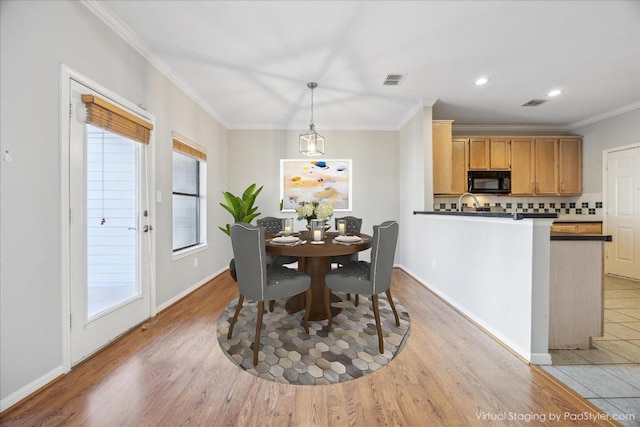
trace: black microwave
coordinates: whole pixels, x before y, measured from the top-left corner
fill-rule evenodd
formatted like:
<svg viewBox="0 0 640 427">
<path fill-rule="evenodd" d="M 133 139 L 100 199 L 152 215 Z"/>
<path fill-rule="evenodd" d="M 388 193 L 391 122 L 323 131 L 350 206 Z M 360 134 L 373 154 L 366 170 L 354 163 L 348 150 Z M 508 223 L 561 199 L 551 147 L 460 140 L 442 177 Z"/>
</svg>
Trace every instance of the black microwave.
<svg viewBox="0 0 640 427">
<path fill-rule="evenodd" d="M 511 171 L 468 171 L 468 191 L 472 193 L 499 194 L 506 194 L 511 192 Z"/>
</svg>

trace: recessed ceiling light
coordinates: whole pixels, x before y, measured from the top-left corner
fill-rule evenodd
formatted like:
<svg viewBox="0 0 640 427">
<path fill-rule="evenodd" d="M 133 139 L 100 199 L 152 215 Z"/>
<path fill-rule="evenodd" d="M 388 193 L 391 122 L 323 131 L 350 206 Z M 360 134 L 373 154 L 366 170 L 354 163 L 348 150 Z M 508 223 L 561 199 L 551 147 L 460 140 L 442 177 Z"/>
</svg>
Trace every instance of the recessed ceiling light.
<svg viewBox="0 0 640 427">
<path fill-rule="evenodd" d="M 562 90 L 556 89 L 549 91 L 547 95 L 550 97 L 554 97 L 560 95 L 562 92 Z"/>
<path fill-rule="evenodd" d="M 475 82 L 475 85 L 483 85 L 489 82 L 489 78 L 485 77 L 480 77 L 482 78 L 478 78 Z"/>
</svg>

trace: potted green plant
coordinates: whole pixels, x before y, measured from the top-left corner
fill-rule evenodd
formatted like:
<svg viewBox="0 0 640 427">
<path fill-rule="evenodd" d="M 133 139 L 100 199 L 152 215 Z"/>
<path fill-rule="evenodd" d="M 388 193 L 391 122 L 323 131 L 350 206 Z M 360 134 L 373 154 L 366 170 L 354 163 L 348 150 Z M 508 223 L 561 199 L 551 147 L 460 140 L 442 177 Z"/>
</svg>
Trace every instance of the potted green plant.
<svg viewBox="0 0 640 427">
<path fill-rule="evenodd" d="M 263 185 L 257 189 L 255 183 L 246 188 L 241 197 L 236 196 L 229 192 L 223 192 L 224 197 L 227 204 L 220 203 L 220 205 L 232 215 L 234 220 L 233 222 L 244 222 L 249 223 L 261 214 L 257 212 L 258 207 L 254 205 L 256 198 L 263 188 Z M 234 259 L 231 259 L 229 266 L 229 270 L 232 277 L 236 280 Z M 230 228 L 232 224 L 226 224 L 225 227 L 219 226 L 219 229 L 226 234 L 230 236 Z"/>
</svg>

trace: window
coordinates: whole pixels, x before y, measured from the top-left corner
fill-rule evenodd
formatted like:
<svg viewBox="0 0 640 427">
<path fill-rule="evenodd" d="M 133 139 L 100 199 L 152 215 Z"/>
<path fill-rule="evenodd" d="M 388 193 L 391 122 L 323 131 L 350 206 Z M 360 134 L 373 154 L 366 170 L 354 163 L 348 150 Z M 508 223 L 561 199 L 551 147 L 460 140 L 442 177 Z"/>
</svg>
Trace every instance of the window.
<svg viewBox="0 0 640 427">
<path fill-rule="evenodd" d="M 173 250 L 175 252 L 201 245 L 206 243 L 206 228 L 205 217 L 206 205 L 205 201 L 206 191 L 206 154 L 202 150 L 174 138 L 173 145 Z"/>
</svg>

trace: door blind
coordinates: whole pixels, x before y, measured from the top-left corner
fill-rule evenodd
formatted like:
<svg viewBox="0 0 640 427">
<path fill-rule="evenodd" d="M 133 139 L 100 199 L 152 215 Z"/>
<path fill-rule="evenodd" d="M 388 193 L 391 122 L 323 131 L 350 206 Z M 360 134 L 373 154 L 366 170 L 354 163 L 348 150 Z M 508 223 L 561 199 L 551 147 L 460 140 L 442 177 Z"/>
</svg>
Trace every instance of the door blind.
<svg viewBox="0 0 640 427">
<path fill-rule="evenodd" d="M 86 104 L 86 109 L 87 113 L 86 122 L 93 125 L 141 143 L 148 144 L 150 140 L 151 131 L 154 127 L 151 123 L 133 114 L 128 112 L 104 99 L 90 94 L 84 94 L 81 96 L 82 102 Z"/>
</svg>

